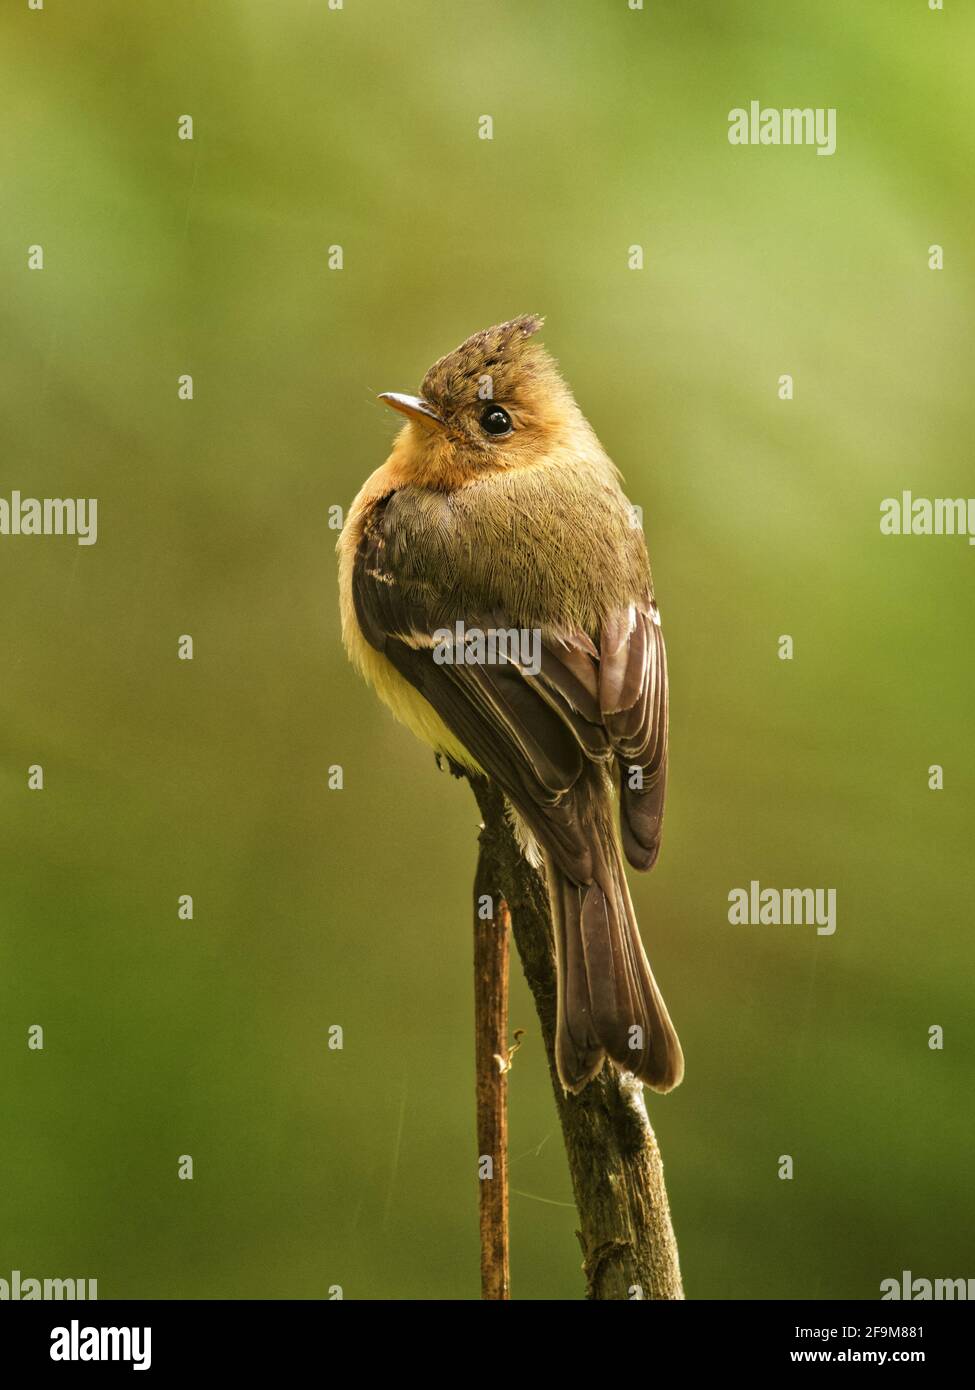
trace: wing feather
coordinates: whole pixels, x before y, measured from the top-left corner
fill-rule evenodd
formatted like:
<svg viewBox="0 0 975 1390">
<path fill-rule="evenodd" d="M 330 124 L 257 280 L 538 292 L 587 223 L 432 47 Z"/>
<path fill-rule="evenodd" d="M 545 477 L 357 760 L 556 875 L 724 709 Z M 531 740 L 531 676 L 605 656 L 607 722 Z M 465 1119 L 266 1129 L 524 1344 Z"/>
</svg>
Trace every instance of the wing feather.
<svg viewBox="0 0 975 1390">
<path fill-rule="evenodd" d="M 667 714 L 666 658 L 656 605 L 648 598 L 606 617 L 596 643 L 587 632 L 542 629 L 539 670 L 527 670 L 517 662 L 442 664 L 432 659 L 436 633 L 462 619 L 467 629 L 509 629 L 514 625 L 493 606 L 478 612 L 446 612 L 435 593 L 412 575 L 400 578 L 384 529 L 386 498 L 374 505 L 363 526 L 353 568 L 353 602 L 362 634 L 429 703 L 482 767 L 502 787 L 544 848 L 576 883 L 591 882 L 593 867 L 590 838 L 579 819 L 576 793 L 586 766 L 616 761 L 620 779 L 620 810 L 624 850 L 635 867 L 649 868 L 658 853 L 666 774 Z"/>
</svg>

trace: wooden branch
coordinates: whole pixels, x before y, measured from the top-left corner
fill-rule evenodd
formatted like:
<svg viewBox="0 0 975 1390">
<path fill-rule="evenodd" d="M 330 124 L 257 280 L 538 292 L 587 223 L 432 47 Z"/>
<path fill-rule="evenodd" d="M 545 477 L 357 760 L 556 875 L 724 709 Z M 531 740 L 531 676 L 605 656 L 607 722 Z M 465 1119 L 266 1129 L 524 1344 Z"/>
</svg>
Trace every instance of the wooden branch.
<svg viewBox="0 0 975 1390">
<path fill-rule="evenodd" d="M 510 938 L 510 916 L 489 862 L 480 856 L 474 889 L 475 1054 L 481 1257 L 481 1297 L 487 1300 L 509 1300 L 510 1294 L 508 1207 L 507 1045 Z M 490 915 L 481 918 L 481 909 L 487 905 Z"/>
<path fill-rule="evenodd" d="M 608 1064 L 578 1096 L 565 1093 L 558 1079 L 554 1057 L 556 998 L 554 940 L 548 896 L 543 877 L 523 859 L 507 818 L 502 792 L 487 780 L 452 769 L 470 781 L 482 815 L 477 883 L 497 901 L 502 896 L 510 909 L 513 934 L 538 1014 L 566 1150 L 579 1219 L 587 1299 L 683 1299 L 678 1253 L 664 1180 L 662 1160 L 645 1108 L 642 1084 Z"/>
</svg>

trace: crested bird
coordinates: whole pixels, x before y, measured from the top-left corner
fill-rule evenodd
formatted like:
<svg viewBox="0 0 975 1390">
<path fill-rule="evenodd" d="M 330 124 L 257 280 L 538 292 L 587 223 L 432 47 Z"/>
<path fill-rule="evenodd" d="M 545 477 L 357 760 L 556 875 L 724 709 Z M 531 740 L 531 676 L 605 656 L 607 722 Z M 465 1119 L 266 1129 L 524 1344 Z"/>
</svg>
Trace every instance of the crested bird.
<svg viewBox="0 0 975 1390">
<path fill-rule="evenodd" d="M 668 685 L 664 641 L 644 538 L 615 469 L 550 355 L 536 337 L 543 320 L 529 314 L 475 333 L 429 368 L 417 396 L 390 391 L 379 398 L 406 418 L 387 460 L 361 487 L 338 542 L 342 637 L 354 665 L 401 721 L 438 752 L 468 770 L 489 776 L 502 790 L 523 854 L 544 872 L 551 903 L 557 966 L 556 1064 L 563 1087 L 577 1093 L 600 1071 L 606 1057 L 661 1093 L 679 1085 L 685 1068 L 680 1043 L 643 948 L 622 860 L 648 871 L 659 853 L 667 769 Z M 540 659 L 529 663 L 516 643 L 478 646 L 476 659 L 464 659 L 463 636 L 451 661 L 443 633 L 532 633 Z"/>
</svg>

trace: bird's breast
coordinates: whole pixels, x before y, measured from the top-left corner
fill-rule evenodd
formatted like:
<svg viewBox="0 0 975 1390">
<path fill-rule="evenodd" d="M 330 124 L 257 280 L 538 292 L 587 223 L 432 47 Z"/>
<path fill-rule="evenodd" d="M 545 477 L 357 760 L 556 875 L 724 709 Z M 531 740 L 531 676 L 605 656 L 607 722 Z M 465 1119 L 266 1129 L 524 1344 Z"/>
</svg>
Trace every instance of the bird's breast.
<svg viewBox="0 0 975 1390">
<path fill-rule="evenodd" d="M 572 475 L 537 468 L 492 476 L 447 494 L 409 486 L 396 492 L 387 505 L 385 524 L 389 565 L 401 584 L 435 600 L 439 617 L 447 623 L 475 612 L 500 610 L 516 626 L 572 626 L 596 636 L 603 615 L 633 601 L 649 589 L 649 570 L 642 533 L 631 525 L 629 507 L 617 486 L 582 469 Z"/>
</svg>

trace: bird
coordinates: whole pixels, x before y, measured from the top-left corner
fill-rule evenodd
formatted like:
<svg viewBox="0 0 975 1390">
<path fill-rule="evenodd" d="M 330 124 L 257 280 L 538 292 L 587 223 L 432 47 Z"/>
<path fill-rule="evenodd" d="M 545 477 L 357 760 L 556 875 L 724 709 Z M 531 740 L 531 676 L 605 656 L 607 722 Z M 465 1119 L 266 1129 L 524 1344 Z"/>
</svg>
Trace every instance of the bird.
<svg viewBox="0 0 975 1390">
<path fill-rule="evenodd" d="M 352 663 L 397 718 L 440 755 L 501 787 L 522 854 L 545 875 L 552 911 L 557 975 L 556 1066 L 562 1087 L 576 1095 L 600 1072 L 607 1057 L 658 1093 L 680 1084 L 685 1066 L 680 1042 L 643 947 L 622 858 L 638 870 L 650 870 L 659 853 L 667 776 L 669 697 L 665 645 L 642 528 L 622 489 L 621 478 L 538 334 L 544 319 L 530 313 L 479 331 L 434 363 L 422 380 L 419 396 L 385 391 L 378 399 L 406 417 L 387 459 L 356 495 L 337 543 L 343 644 Z M 523 643 L 480 644 L 475 659 L 463 659 L 470 633 L 532 634 L 538 660 L 525 660 Z M 451 661 L 443 633 L 460 635 Z"/>
</svg>

